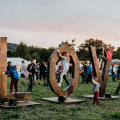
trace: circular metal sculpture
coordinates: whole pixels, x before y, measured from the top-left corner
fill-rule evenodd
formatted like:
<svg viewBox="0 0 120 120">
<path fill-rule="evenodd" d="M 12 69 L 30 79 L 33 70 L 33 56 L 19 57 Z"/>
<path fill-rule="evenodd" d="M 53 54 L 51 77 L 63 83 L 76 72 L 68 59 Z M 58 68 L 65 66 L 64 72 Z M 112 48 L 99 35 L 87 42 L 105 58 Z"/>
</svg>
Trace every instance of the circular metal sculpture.
<svg viewBox="0 0 120 120">
<path fill-rule="evenodd" d="M 69 85 L 69 86 L 65 91 L 58 86 L 56 80 L 55 71 L 56 73 L 56 64 L 59 59 L 59 58 L 58 54 L 56 50 L 54 51 L 53 52 L 50 57 L 49 59 L 48 66 L 48 80 L 51 88 L 54 93 L 59 96 L 64 96 L 62 97 L 66 98 L 74 91 L 75 91 L 76 88 L 78 83 L 79 77 L 79 61 L 75 51 L 66 44 L 65 44 L 60 47 L 59 48 L 60 53 L 67 52 L 69 52 L 71 59 L 72 57 L 73 65 L 73 77 Z"/>
</svg>

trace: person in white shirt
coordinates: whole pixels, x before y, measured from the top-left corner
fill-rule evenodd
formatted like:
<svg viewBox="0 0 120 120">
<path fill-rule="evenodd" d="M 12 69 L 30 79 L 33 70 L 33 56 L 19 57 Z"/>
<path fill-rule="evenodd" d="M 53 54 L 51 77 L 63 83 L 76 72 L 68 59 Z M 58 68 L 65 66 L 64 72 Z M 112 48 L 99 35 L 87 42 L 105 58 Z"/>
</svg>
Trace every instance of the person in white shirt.
<svg viewBox="0 0 120 120">
<path fill-rule="evenodd" d="M 21 84 L 25 84 L 24 79 L 25 79 L 25 75 L 26 69 L 25 62 L 23 60 L 20 68 L 21 78 Z"/>
<path fill-rule="evenodd" d="M 68 72 L 69 68 L 70 57 L 69 56 L 69 52 L 63 52 L 61 56 L 61 53 L 58 51 L 60 50 L 57 50 L 59 57 L 61 57 L 63 59 L 62 62 L 62 68 L 63 68 L 61 73 L 60 76 L 60 80 L 58 84 L 59 87 L 61 87 L 62 79 L 63 77 L 66 82 L 68 86 L 69 84 L 69 83 L 67 79 L 66 78 L 66 73 Z"/>
</svg>

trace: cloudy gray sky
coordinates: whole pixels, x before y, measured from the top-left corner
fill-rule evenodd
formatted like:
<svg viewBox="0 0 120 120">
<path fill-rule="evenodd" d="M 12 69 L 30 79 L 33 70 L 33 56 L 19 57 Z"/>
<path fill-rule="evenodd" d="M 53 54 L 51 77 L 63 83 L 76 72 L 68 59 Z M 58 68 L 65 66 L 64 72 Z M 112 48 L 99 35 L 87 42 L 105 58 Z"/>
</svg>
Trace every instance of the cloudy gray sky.
<svg viewBox="0 0 120 120">
<path fill-rule="evenodd" d="M 86 39 L 91 38 L 98 39 L 102 40 L 107 43 L 111 43 L 116 46 L 120 46 L 120 14 L 119 16 L 120 10 L 120 0 L 0 0 L 0 36 L 7 36 L 8 38 L 8 42 L 11 42 L 18 43 L 22 41 L 29 45 L 33 45 L 47 48 L 51 46 L 58 46 L 58 44 L 62 41 L 66 41 L 66 40 L 70 41 L 74 38 L 76 38 L 76 42 L 78 46 L 81 43 Z"/>
</svg>

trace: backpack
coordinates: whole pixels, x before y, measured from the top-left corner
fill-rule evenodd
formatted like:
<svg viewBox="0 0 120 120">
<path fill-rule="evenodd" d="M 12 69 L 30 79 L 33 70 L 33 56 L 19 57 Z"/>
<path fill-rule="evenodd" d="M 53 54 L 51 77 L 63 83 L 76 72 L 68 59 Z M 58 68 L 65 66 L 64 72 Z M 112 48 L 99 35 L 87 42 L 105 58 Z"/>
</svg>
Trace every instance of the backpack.
<svg viewBox="0 0 120 120">
<path fill-rule="evenodd" d="M 12 69 L 11 71 L 11 75 L 12 79 L 18 80 L 19 79 L 19 75 L 17 70 L 16 69 Z"/>
<path fill-rule="evenodd" d="M 34 64 L 29 64 L 27 68 L 28 72 L 31 72 L 33 65 Z"/>
</svg>

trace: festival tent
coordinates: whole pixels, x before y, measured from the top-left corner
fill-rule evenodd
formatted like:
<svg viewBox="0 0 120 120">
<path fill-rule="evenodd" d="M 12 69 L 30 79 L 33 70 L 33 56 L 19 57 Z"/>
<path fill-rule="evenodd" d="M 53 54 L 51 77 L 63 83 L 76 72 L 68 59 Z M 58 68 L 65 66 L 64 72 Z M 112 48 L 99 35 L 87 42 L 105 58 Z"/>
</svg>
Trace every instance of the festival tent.
<svg viewBox="0 0 120 120">
<path fill-rule="evenodd" d="M 31 63 L 31 62 L 22 58 L 18 57 L 8 57 L 7 60 L 7 62 L 10 61 L 14 64 L 12 65 L 15 65 L 17 70 L 18 70 L 20 76 L 20 69 L 21 63 L 24 59 L 25 63 L 25 64 L 27 68 L 27 65 Z"/>
<path fill-rule="evenodd" d="M 10 61 L 14 64 L 12 65 L 21 65 L 21 62 L 24 60 L 25 61 L 25 65 L 31 64 L 30 63 L 30 61 L 29 61 L 19 57 L 8 57 L 7 60 L 7 62 Z"/>
</svg>

